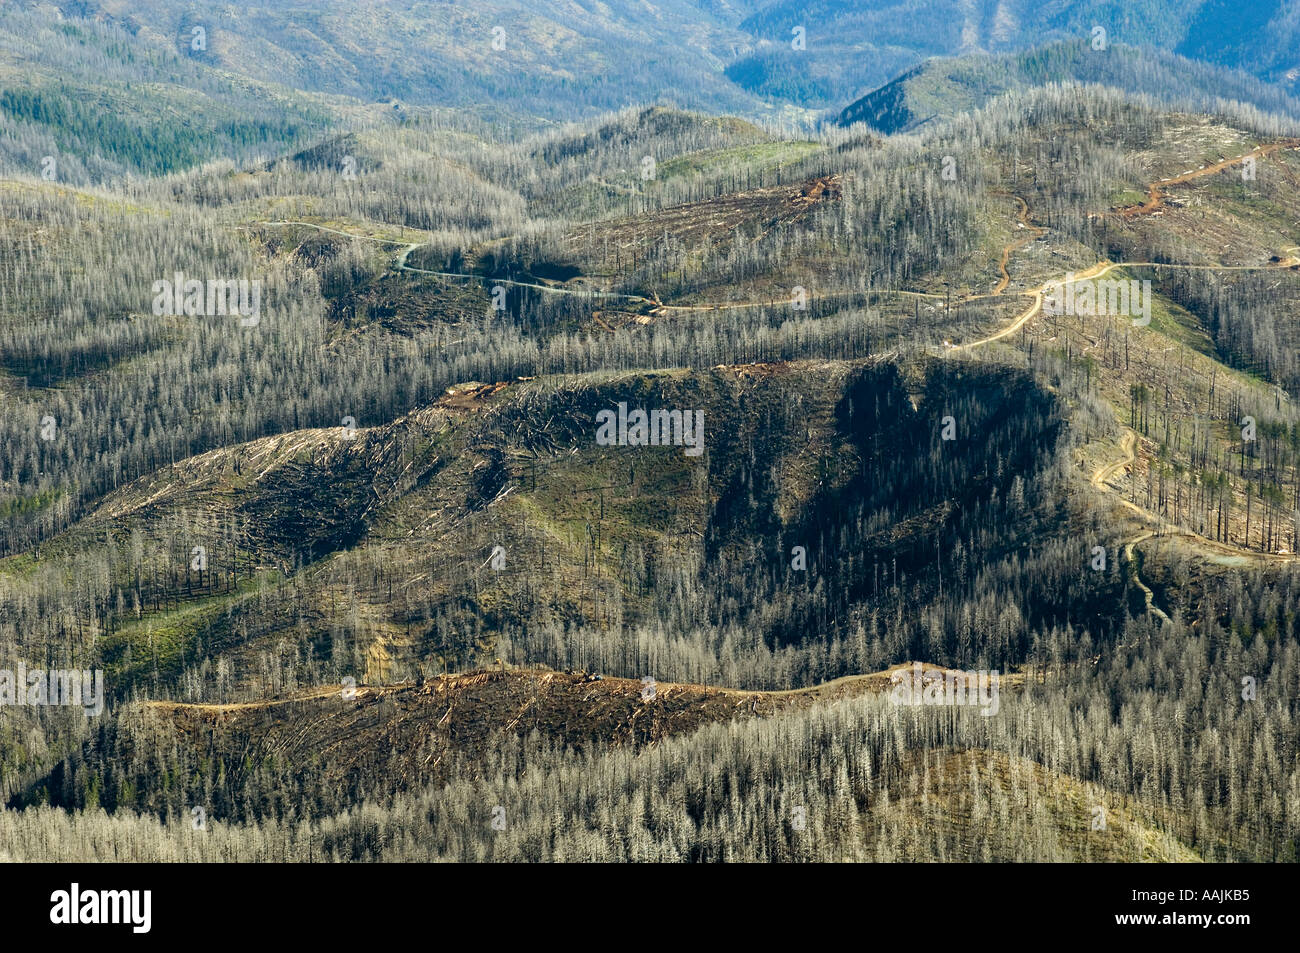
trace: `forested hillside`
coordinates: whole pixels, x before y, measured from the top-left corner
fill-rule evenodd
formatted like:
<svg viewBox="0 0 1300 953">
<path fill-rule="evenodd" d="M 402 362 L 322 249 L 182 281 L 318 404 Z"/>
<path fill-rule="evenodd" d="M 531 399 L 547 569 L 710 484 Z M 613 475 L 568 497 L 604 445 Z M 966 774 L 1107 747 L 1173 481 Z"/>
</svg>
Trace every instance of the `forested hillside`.
<svg viewBox="0 0 1300 953">
<path fill-rule="evenodd" d="M 921 65 L 896 37 L 907 5 L 822 3 L 796 12 L 834 31 L 885 74 L 875 78 L 843 50 L 788 75 L 771 43 L 795 11 L 784 3 L 609 5 L 579 25 L 551 5 L 394 5 L 390 22 L 335 4 L 215 10 L 202 51 L 180 46 L 206 10 L 97 0 L 0 12 L 0 858 L 109 860 L 1295 861 L 1300 838 L 1300 407 L 1300 108 L 1244 38 L 1231 56 L 1188 58 L 1138 45 L 1203 45 L 1215 6 L 963 4 L 923 52 L 967 54 Z M 10 672 L 101 672 L 101 712 L 29 700 Z M 939 692 L 968 674 L 998 688 L 975 704 Z M 1088 26 L 1103 15 L 1111 33 L 1146 32 L 1095 51 Z M 492 28 L 507 14 L 506 48 L 531 50 L 495 67 Z M 631 64 L 627 43 L 655 49 Z"/>
<path fill-rule="evenodd" d="M 1248 103 L 1268 112 L 1293 116 L 1300 115 L 1300 100 L 1241 71 L 1225 69 L 1164 52 L 1112 43 L 1099 50 L 1089 38 L 1045 45 L 1025 52 L 929 60 L 849 105 L 838 117 L 843 125 L 862 122 L 885 134 L 910 131 L 924 124 L 952 118 L 1009 91 L 1029 89 L 1047 82 L 1069 80 L 1086 84 L 1097 84 L 1209 111 L 1225 100 Z"/>
</svg>

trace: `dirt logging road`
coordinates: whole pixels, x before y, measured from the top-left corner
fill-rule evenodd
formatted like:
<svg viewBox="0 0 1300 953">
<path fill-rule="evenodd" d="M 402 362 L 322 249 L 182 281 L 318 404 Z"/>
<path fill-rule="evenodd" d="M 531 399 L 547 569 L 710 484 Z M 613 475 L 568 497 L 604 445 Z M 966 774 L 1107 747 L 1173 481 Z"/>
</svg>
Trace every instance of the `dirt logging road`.
<svg viewBox="0 0 1300 953">
<path fill-rule="evenodd" d="M 455 280 L 480 280 L 508 286 L 532 288 L 540 292 L 619 300 L 650 306 L 651 313 L 715 311 L 770 306 L 772 301 L 729 301 L 667 306 L 655 297 L 494 278 L 481 275 L 420 269 L 406 264 L 410 255 L 428 243 L 353 234 L 340 229 L 304 221 L 262 221 L 258 226 L 301 226 L 356 239 L 402 246 L 393 264 L 400 271 Z M 984 347 L 1013 335 L 1043 311 L 1044 296 L 1063 288 L 1068 284 L 1099 279 L 1118 268 L 1133 267 L 1219 271 L 1258 271 L 1286 269 L 1300 265 L 1300 257 L 1291 257 L 1260 265 L 1233 266 L 1150 262 L 1101 261 L 1083 271 L 1059 276 L 1034 288 L 1012 293 L 1032 300 L 1025 309 L 1001 329 L 974 341 L 927 348 L 935 356 L 950 357 Z M 1149 183 L 1147 203 L 1117 210 L 1125 219 L 1151 214 L 1165 207 L 1165 189 L 1217 174 L 1253 158 L 1264 158 L 1281 150 L 1300 148 L 1300 139 L 1288 139 L 1259 146 L 1246 153 Z M 1292 562 L 1300 555 L 1257 553 L 1208 539 L 1122 498 L 1121 504 L 1155 529 L 1126 540 L 1124 550 L 1131 559 L 1134 546 L 1159 532 L 1181 536 L 1205 555 L 1231 555 L 1262 560 Z M 1023 197 L 1002 191 L 1018 204 L 1015 222 L 1026 234 L 1016 236 L 1002 248 L 998 264 L 999 279 L 990 293 L 965 297 L 966 301 L 1004 296 L 1011 281 L 1009 268 L 1011 255 L 1047 234 L 1047 228 L 1030 223 L 1030 209 Z M 1092 475 L 1091 485 L 1102 492 L 1119 493 L 1110 481 L 1122 469 L 1136 464 L 1138 445 L 1136 433 L 1127 429 L 1121 442 L 1122 458 L 1098 468 Z M 942 294 L 883 289 L 872 293 L 904 295 L 942 299 Z M 1152 604 L 1150 590 L 1138 579 L 1138 584 L 1147 594 L 1147 605 L 1162 618 L 1165 614 Z M 825 298 L 860 296 L 863 292 L 844 292 L 820 297 Z M 1300 252 L 1300 247 L 1287 250 Z"/>
</svg>

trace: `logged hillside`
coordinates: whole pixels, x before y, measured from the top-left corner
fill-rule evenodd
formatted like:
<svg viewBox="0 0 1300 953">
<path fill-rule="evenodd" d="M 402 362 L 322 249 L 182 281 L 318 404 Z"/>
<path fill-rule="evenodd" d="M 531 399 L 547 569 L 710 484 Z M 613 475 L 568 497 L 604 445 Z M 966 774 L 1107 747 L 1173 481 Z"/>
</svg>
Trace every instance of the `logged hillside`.
<svg viewBox="0 0 1300 953">
<path fill-rule="evenodd" d="M 91 843 L 108 842 L 135 859 L 517 860 L 847 860 L 1068 861 L 1149 860 L 1241 859 L 1240 849 L 1206 831 L 1207 815 L 1195 819 L 1073 779 L 1023 757 L 970 750 L 969 739 L 983 734 L 980 717 L 936 720 L 925 710 L 908 713 L 882 698 L 869 695 L 792 710 L 778 719 L 752 714 L 744 704 L 740 717 L 641 749 L 625 746 L 578 751 L 535 733 L 521 739 L 508 731 L 492 744 L 491 766 L 416 795 L 403 793 L 332 815 L 329 806 L 359 793 L 355 787 L 269 786 L 282 773 L 301 779 L 356 763 L 351 745 L 325 745 L 290 770 L 287 749 L 228 768 L 221 758 L 193 763 L 193 781 L 166 791 L 156 817 L 119 810 L 110 818 L 90 812 L 69 815 L 35 807 L 3 814 L 6 849 L 15 860 L 34 855 L 36 831 L 57 849 L 88 860 L 102 856 Z M 81 765 L 61 777 L 68 797 L 82 803 L 136 788 Z M 174 717 L 182 751 L 219 736 L 202 722 L 248 715 L 197 712 Z M 624 691 L 647 720 L 683 709 L 673 686 L 661 700 L 641 701 L 637 684 Z M 150 735 L 145 722 L 112 740 L 113 766 L 137 765 L 131 743 Z M 257 838 L 240 837 L 232 818 L 248 812 L 262 816 Z M 390 696 L 392 730 L 410 723 L 410 703 Z M 266 712 L 268 737 L 283 736 L 288 726 L 277 712 Z M 471 723 L 483 710 L 450 705 L 447 715 Z M 192 825 L 194 801 L 208 806 L 199 832 Z M 940 739 L 944 720 L 962 747 L 946 747 Z M 439 744 L 437 733 L 429 739 L 431 759 Z M 771 711 L 771 702 L 758 698 L 759 712 Z M 471 678 L 483 687 L 503 680 Z M 549 702 L 557 689 L 540 690 Z"/>
<path fill-rule="evenodd" d="M 870 635 L 868 656 L 849 637 L 869 609 L 884 610 L 905 590 L 926 598 L 976 585 L 975 563 L 996 566 L 1035 529 L 1064 536 L 1068 520 L 1053 458 L 1061 434 L 1053 401 L 1016 372 L 935 364 L 911 380 L 889 361 L 721 366 L 708 372 L 603 375 L 456 387 L 434 404 L 381 427 L 301 431 L 220 450 L 168 466 L 107 496 L 83 521 L 43 545 L 43 559 L 72 566 L 90 583 L 68 616 L 83 640 L 111 669 L 123 693 L 138 680 L 201 692 L 274 691 L 299 679 L 348 675 L 378 682 L 470 667 L 501 654 L 517 663 L 635 665 L 638 642 L 669 642 L 669 631 L 700 631 L 657 658 L 660 677 L 776 687 L 862 671 L 898 651 L 924 652 L 936 662 L 973 663 L 995 651 L 1018 662 L 1028 647 L 1010 631 L 996 648 L 960 636 L 938 642 L 891 625 L 889 650 Z M 599 413 L 620 407 L 689 409 L 704 443 L 696 456 L 689 446 L 601 447 L 595 440 Z M 1061 619 L 1074 599 L 1088 602 L 1119 581 L 1075 570 L 1017 598 L 1017 618 Z M 955 415 L 980 439 L 943 440 L 943 418 Z M 717 638 L 744 630 L 748 648 L 723 649 Z M 16 606 L 16 630 L 35 620 L 36 603 Z M 1051 546 L 1033 558 L 1072 561 Z M 234 664 L 235 679 L 219 675 L 221 657 Z"/>
<path fill-rule="evenodd" d="M 1300 810 L 1296 755 L 1300 442 L 1294 309 L 1300 302 L 1300 135 L 1285 100 L 1238 75 L 1211 105 L 1207 88 L 1230 74 L 1114 46 L 1114 74 L 1088 72 L 1086 51 L 1071 46 L 925 67 L 865 108 L 898 137 L 833 126 L 797 138 L 745 119 L 645 106 L 533 133 L 436 109 L 345 102 L 356 90 L 296 90 L 302 123 L 145 170 L 130 152 L 104 157 L 100 172 L 147 171 L 127 184 L 94 174 L 53 181 L 25 168 L 0 183 L 0 648 L 26 664 L 103 669 L 109 688 L 104 716 L 13 705 L 0 721 L 3 850 L 19 858 L 56 843 L 71 856 L 191 859 L 1295 860 Z M 1000 711 L 895 703 L 887 674 L 908 662 L 1003 675 Z M 159 309 L 155 284 L 257 281 L 255 311 L 212 310 L 201 296 Z M 218 84 L 247 66 L 236 43 L 201 70 L 211 99 L 234 111 L 273 82 L 232 90 Z M 80 114 L 13 99 L 34 120 L 75 131 Z M 1134 295 L 1117 309 L 1078 307 L 1096 281 Z M 86 42 L 118 42 L 132 14 L 117 6 Z M 262 11 L 245 43 L 269 41 L 276 13 Z M 780 24 L 781 4 L 749 10 L 751 26 Z M 636 411 L 666 428 L 636 438 Z M 310 39 L 288 64 L 311 73 Z M 1001 30 L 990 8 L 973 37 Z M 357 62 L 337 82 L 370 81 Z M 196 806 L 212 830 L 186 826 Z"/>
<path fill-rule="evenodd" d="M 626 746 L 636 750 L 715 722 L 771 716 L 835 699 L 889 690 L 889 673 L 855 676 L 812 689 L 770 693 L 631 679 L 606 678 L 595 673 L 500 669 L 422 679 L 415 683 L 310 690 L 289 698 L 222 705 L 152 702 L 123 709 L 108 733 L 86 749 L 87 758 L 62 765 L 15 802 L 54 803 L 69 808 L 137 809 L 163 814 L 184 813 L 186 803 L 202 800 L 217 817 L 242 820 L 279 815 L 287 805 L 279 799 L 281 785 L 291 784 L 321 812 L 342 810 L 351 802 L 400 790 L 408 792 L 485 768 L 507 746 L 538 737 L 562 750 L 597 750 Z M 208 775 L 205 783 L 163 790 L 154 779 L 169 774 L 190 778 Z"/>
</svg>

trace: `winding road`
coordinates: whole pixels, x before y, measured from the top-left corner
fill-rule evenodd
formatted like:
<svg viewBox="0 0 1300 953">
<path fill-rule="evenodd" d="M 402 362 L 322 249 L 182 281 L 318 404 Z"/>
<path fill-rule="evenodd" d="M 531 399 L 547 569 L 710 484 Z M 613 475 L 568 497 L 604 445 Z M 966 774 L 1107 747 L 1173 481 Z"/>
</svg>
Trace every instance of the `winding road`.
<svg viewBox="0 0 1300 953">
<path fill-rule="evenodd" d="M 651 313 L 670 311 L 696 312 L 758 307 L 772 302 L 717 302 L 688 305 L 666 305 L 657 299 L 633 294 L 569 288 L 531 282 L 487 278 L 481 275 L 419 269 L 406 263 L 411 254 L 428 243 L 363 236 L 311 222 L 299 221 L 265 221 L 252 224 L 263 226 L 303 226 L 350 238 L 403 246 L 394 263 L 397 270 L 455 280 L 492 281 L 497 284 L 530 288 L 547 293 L 619 300 L 651 306 Z M 1294 255 L 1272 263 L 1242 266 L 1187 264 L 1164 262 L 1100 262 L 1084 270 L 1047 281 L 1040 286 L 1012 294 L 1033 299 L 1007 326 L 985 337 L 957 345 L 931 346 L 930 353 L 945 357 L 987 346 L 1014 334 L 1042 311 L 1045 295 L 1070 283 L 1099 279 L 1118 268 L 1139 267 L 1218 271 L 1266 271 L 1300 266 L 1300 257 Z M 1133 565 L 1136 584 L 1142 589 L 1148 609 L 1163 620 L 1169 618 L 1154 602 L 1153 593 L 1139 577 L 1134 559 L 1134 547 L 1157 534 L 1183 536 L 1205 554 L 1271 562 L 1293 562 L 1300 554 L 1258 553 L 1215 541 L 1183 528 L 1119 495 L 1120 503 L 1144 521 L 1155 526 L 1122 542 L 1125 558 Z M 1125 219 L 1150 214 L 1164 208 L 1165 189 L 1219 173 L 1252 157 L 1262 158 L 1283 149 L 1300 148 L 1300 139 L 1288 139 L 1258 147 L 1235 157 L 1148 184 L 1148 202 L 1118 211 Z M 1017 236 L 1000 251 L 999 280 L 990 294 L 966 296 L 965 301 L 1003 296 L 1011 281 L 1009 265 L 1012 254 L 1045 234 L 1048 229 L 1030 223 L 1028 203 L 1018 195 L 999 193 L 1013 197 L 1019 206 L 1015 221 L 1029 233 Z M 1122 458 L 1097 468 L 1091 478 L 1091 485 L 1102 492 L 1119 492 L 1110 482 L 1118 473 L 1136 462 L 1138 435 L 1127 427 L 1121 442 Z M 942 294 L 883 289 L 870 292 L 846 292 L 820 296 L 826 298 L 887 294 L 942 299 Z M 1300 245 L 1283 250 L 1300 254 Z"/>
<path fill-rule="evenodd" d="M 1164 208 L 1164 195 L 1162 190 L 1167 187 L 1186 183 L 1207 175 L 1217 174 L 1252 157 L 1264 157 L 1282 149 L 1300 147 L 1300 139 L 1288 139 L 1262 146 L 1241 155 L 1171 177 L 1153 182 L 1148 187 L 1148 200 L 1143 204 L 1122 210 L 1121 213 L 1126 219 L 1151 214 Z"/>
</svg>

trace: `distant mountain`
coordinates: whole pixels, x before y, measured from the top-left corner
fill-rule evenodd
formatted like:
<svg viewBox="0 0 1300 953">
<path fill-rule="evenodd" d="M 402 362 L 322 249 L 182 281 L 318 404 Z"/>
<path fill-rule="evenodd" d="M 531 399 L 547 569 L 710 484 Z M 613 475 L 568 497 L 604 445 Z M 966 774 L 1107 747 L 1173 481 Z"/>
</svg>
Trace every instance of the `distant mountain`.
<svg viewBox="0 0 1300 953">
<path fill-rule="evenodd" d="M 474 109 L 478 115 L 549 122 L 580 119 L 627 106 L 661 102 L 691 109 L 771 117 L 837 109 L 929 58 L 1012 53 L 1058 42 L 1091 41 L 1100 29 L 1107 44 L 1155 48 L 1294 87 L 1300 71 L 1300 2 L 1277 0 L 1255 2 L 1143 0 L 1118 4 L 1108 0 L 933 0 L 922 23 L 908 0 L 612 0 L 594 5 L 552 0 L 477 0 L 473 2 L 285 0 L 230 4 L 201 0 L 180 7 L 165 0 L 20 0 L 0 13 L 0 58 L 37 63 L 79 76 L 87 71 L 74 54 L 87 48 L 108 72 L 179 70 L 204 76 L 203 84 L 223 83 L 370 103 Z M 94 37 L 106 29 L 116 38 L 107 45 Z"/>
<path fill-rule="evenodd" d="M 137 30 L 112 22 L 80 19 L 48 5 L 36 7 L 0 6 L 0 173 L 34 174 L 47 170 L 57 181 L 81 184 L 130 173 L 150 175 L 185 169 L 218 156 L 272 155 L 315 136 L 339 117 L 335 106 L 318 97 L 266 84 L 181 55 L 175 48 L 151 44 Z"/>
<path fill-rule="evenodd" d="M 843 125 L 862 122 L 885 134 L 910 131 L 934 120 L 948 118 L 977 107 L 1000 94 L 1052 82 L 1072 81 L 1110 86 L 1131 93 L 1148 95 L 1170 104 L 1209 109 L 1215 99 L 1240 101 L 1269 112 L 1300 116 L 1300 102 L 1277 88 L 1242 72 L 1195 61 L 1165 51 L 1112 45 L 1103 51 L 1094 50 L 1089 41 L 1077 40 L 1012 54 L 936 58 L 911 69 L 846 107 L 837 120 Z"/>
<path fill-rule="evenodd" d="M 1292 0 L 1248 0 L 1241 2 L 1226 0 L 1207 0 L 1198 9 L 1176 51 L 1185 56 L 1221 65 L 1245 69 L 1265 79 L 1282 84 L 1294 92 L 1300 89 L 1300 4 Z"/>
<path fill-rule="evenodd" d="M 741 21 L 740 27 L 755 38 L 753 47 L 727 66 L 727 75 L 739 85 L 758 94 L 825 108 L 851 99 L 931 57 L 1013 52 L 1059 41 L 1104 39 L 1108 47 L 1118 44 L 1176 51 L 1186 57 L 1243 71 L 1266 80 L 1294 85 L 1300 75 L 1300 4 L 1280 0 L 1185 2 L 1174 0 L 1136 0 L 1120 4 L 1103 0 L 1041 3 L 1036 0 L 938 0 L 928 4 L 924 22 L 918 22 L 914 4 L 898 0 L 775 0 Z M 792 49 L 792 31 L 797 25 L 805 28 L 804 50 Z"/>
<path fill-rule="evenodd" d="M 276 0 L 235 4 L 202 0 L 181 5 L 167 0 L 59 0 L 52 4 L 25 4 L 72 22 L 87 20 L 116 26 L 135 39 L 136 56 L 176 57 L 262 83 L 365 101 L 463 107 L 485 112 L 570 120 L 631 104 L 654 102 L 667 89 L 681 105 L 750 112 L 757 106 L 753 96 L 728 81 L 721 69 L 748 40 L 736 25 L 749 8 L 719 1 L 665 0 L 581 4 L 548 0 L 475 0 L 471 2 L 428 2 L 424 0 Z"/>
</svg>

